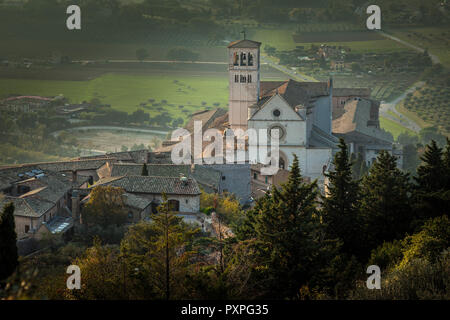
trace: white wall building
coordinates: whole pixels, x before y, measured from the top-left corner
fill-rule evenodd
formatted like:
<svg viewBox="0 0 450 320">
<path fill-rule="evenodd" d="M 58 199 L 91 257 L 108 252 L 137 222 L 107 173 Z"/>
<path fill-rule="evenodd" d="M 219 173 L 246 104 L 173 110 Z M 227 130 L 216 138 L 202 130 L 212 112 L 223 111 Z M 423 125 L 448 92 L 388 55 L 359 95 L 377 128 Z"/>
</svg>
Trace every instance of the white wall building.
<svg viewBox="0 0 450 320">
<path fill-rule="evenodd" d="M 260 47 L 261 43 L 249 40 L 234 41 L 228 46 L 229 54 L 229 121 L 231 129 L 268 129 L 268 135 L 271 129 L 278 129 L 280 133 L 280 167 L 288 169 L 292 162 L 295 154 L 298 158 L 303 175 L 323 182 L 323 171 L 328 167 L 337 148 L 338 139 L 332 135 L 332 81 L 327 82 L 298 82 L 293 80 L 260 82 Z M 249 55 L 255 57 L 250 66 L 248 59 Z"/>
</svg>

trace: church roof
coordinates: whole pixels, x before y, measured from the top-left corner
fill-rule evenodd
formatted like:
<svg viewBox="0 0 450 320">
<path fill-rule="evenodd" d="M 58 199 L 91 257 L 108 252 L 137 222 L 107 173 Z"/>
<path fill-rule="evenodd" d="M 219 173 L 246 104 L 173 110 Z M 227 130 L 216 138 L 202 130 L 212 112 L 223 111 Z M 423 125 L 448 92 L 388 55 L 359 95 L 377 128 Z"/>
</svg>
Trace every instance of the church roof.
<svg viewBox="0 0 450 320">
<path fill-rule="evenodd" d="M 291 79 L 286 81 L 277 81 L 261 82 L 260 89 L 260 96 L 263 101 L 265 97 L 269 97 L 278 94 L 283 97 L 290 106 L 294 107 L 301 104 L 306 106 L 312 98 L 316 97 L 329 95 L 329 90 L 327 82 L 299 82 Z"/>
<path fill-rule="evenodd" d="M 369 99 L 360 98 L 348 101 L 347 102 L 344 107 L 345 113 L 338 118 L 333 120 L 332 123 L 333 128 L 332 130 L 333 134 L 346 134 L 346 135 L 357 132 L 367 136 L 388 142 L 393 141 L 390 135 L 384 131 L 372 126 L 368 126 L 372 119 L 371 112 L 373 101 Z"/>
<path fill-rule="evenodd" d="M 261 44 L 262 43 L 245 39 L 243 40 L 239 40 L 231 42 L 230 43 L 227 47 L 228 48 L 259 48 Z"/>
</svg>

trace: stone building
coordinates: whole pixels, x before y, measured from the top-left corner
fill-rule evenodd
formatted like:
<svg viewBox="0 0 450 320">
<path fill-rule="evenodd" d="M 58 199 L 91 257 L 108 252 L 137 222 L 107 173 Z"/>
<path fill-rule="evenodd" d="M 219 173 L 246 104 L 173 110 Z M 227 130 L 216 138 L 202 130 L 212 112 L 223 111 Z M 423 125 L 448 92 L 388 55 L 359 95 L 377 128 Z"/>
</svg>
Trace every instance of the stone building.
<svg viewBox="0 0 450 320">
<path fill-rule="evenodd" d="M 200 197 L 201 191 L 195 179 L 184 177 L 137 176 L 121 176 L 117 177 L 113 177 L 100 179 L 93 187 L 102 185 L 105 186 L 119 187 L 123 189 L 128 193 L 133 195 L 151 200 L 152 210 L 155 210 L 162 202 L 162 195 L 164 192 L 167 196 L 170 209 L 175 212 L 196 213 L 200 211 Z"/>
<path fill-rule="evenodd" d="M 374 162 L 381 150 L 386 150 L 397 157 L 398 166 L 402 168 L 402 154 L 400 149 L 396 148 L 391 134 L 385 131 L 380 128 L 378 113 L 379 103 L 373 100 L 361 98 L 354 98 L 347 101 L 344 105 L 342 115 L 333 120 L 333 134 L 338 137 L 342 137 L 349 146 L 349 152 L 357 154 L 360 153 L 369 166 Z"/>
</svg>

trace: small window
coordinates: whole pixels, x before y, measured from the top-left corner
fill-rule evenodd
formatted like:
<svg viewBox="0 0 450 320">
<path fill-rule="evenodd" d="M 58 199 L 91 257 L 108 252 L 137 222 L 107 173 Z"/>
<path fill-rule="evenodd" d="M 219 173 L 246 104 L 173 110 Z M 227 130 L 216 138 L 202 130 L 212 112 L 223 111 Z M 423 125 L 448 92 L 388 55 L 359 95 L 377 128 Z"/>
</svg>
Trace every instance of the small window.
<svg viewBox="0 0 450 320">
<path fill-rule="evenodd" d="M 279 117 L 281 113 L 280 110 L 276 109 L 273 111 L 273 115 L 276 117 Z"/>
<path fill-rule="evenodd" d="M 253 55 L 250 53 L 248 53 L 248 66 L 253 66 Z"/>
<path fill-rule="evenodd" d="M 266 175 L 265 179 L 265 183 L 268 183 L 268 177 Z"/>
<path fill-rule="evenodd" d="M 235 82 L 238 83 L 239 81 L 239 75 L 235 75 Z"/>
<path fill-rule="evenodd" d="M 185 203 L 188 204 L 188 199 L 185 199 Z"/>
<path fill-rule="evenodd" d="M 242 83 L 246 83 L 246 76 L 241 75 L 240 78 L 240 82 Z"/>
<path fill-rule="evenodd" d="M 253 177 L 256 181 L 257 177 L 257 173 L 254 173 L 253 176 Z"/>
<path fill-rule="evenodd" d="M 226 177 L 224 176 L 222 176 L 222 180 L 226 180 Z"/>
<path fill-rule="evenodd" d="M 30 229 L 30 226 L 29 225 L 25 225 L 25 233 L 28 233 Z"/>
<path fill-rule="evenodd" d="M 252 82 L 252 78 L 251 75 L 248 75 L 247 80 L 248 83 L 251 83 Z"/>
</svg>

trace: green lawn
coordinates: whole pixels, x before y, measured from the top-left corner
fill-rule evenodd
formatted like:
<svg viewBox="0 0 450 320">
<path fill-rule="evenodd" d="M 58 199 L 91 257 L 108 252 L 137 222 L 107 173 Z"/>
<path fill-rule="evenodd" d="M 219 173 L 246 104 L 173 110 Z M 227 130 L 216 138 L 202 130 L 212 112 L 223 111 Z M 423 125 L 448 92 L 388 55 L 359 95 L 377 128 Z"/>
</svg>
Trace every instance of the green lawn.
<svg viewBox="0 0 450 320">
<path fill-rule="evenodd" d="M 252 29 L 252 39 L 258 41 L 263 42 L 263 49 L 266 44 L 276 47 L 279 50 L 288 50 L 293 49 L 297 46 L 304 46 L 308 47 L 312 45 L 320 45 L 321 43 L 295 43 L 292 36 L 294 30 L 280 28 L 276 29 Z M 342 46 L 349 47 L 354 52 L 363 53 L 390 52 L 401 51 L 410 49 L 394 41 L 387 39 L 382 40 L 362 41 L 325 42 L 329 45 Z"/>
<path fill-rule="evenodd" d="M 397 139 L 398 135 L 404 132 L 406 132 L 412 135 L 413 135 L 417 134 L 415 132 L 400 125 L 393 121 L 386 118 L 380 116 L 379 119 L 381 128 L 393 134 L 394 139 Z"/>
<path fill-rule="evenodd" d="M 171 115 L 178 116 L 184 115 L 177 105 L 184 105 L 186 109 L 191 111 L 205 103 L 212 108 L 214 103 L 220 103 L 220 107 L 226 107 L 228 98 L 228 77 L 210 75 L 206 76 L 160 74 L 148 75 L 118 74 L 110 73 L 89 81 L 53 81 L 14 79 L 0 79 L 0 91 L 6 93 L 17 93 L 31 95 L 51 96 L 61 94 L 70 99 L 71 102 L 80 102 L 84 100 L 88 101 L 96 97 L 104 103 L 110 104 L 113 108 L 131 113 L 139 108 L 140 103 L 148 102 L 149 98 L 159 102 L 164 99 L 170 104 L 174 104 L 174 107 L 163 106 Z M 146 109 L 150 114 L 158 113 L 152 106 L 150 110 Z"/>
</svg>

